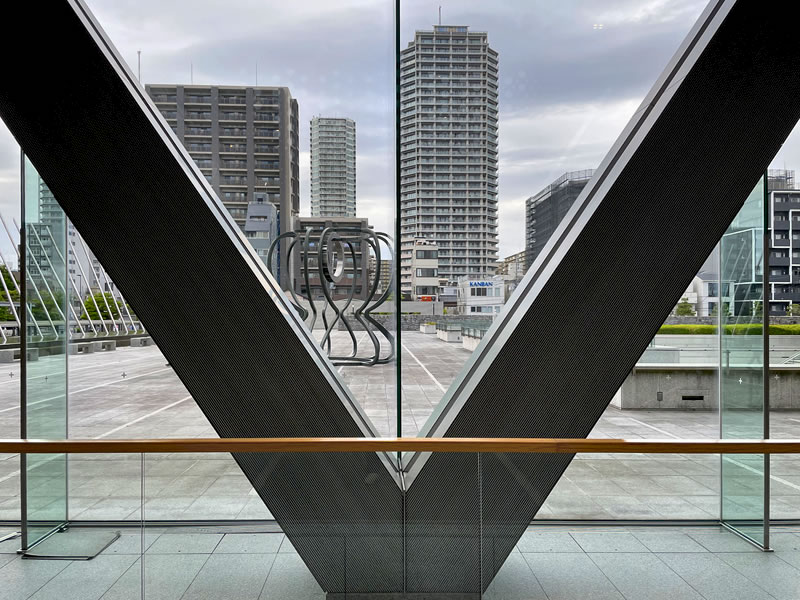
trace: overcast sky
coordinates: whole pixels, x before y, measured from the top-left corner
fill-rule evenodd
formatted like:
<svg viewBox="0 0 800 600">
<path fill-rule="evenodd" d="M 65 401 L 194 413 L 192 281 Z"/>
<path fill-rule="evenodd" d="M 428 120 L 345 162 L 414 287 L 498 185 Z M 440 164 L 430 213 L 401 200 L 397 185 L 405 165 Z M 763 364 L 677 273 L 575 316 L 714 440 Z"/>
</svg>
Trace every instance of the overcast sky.
<svg viewBox="0 0 800 600">
<path fill-rule="evenodd" d="M 706 0 L 403 0 L 401 6 L 401 44 L 405 47 L 416 29 L 429 29 L 438 21 L 438 6 L 442 6 L 442 23 L 464 25 L 489 33 L 489 44 L 500 53 L 500 158 L 499 169 L 500 257 L 524 249 L 524 201 L 565 171 L 596 167 L 703 9 Z M 189 83 L 192 66 L 195 84 L 253 84 L 270 85 L 286 85 L 299 103 L 301 130 L 301 214 L 309 213 L 309 121 L 314 114 L 355 118 L 357 129 L 357 212 L 383 231 L 394 231 L 394 10 L 392 0 L 193 0 L 86 0 L 135 74 L 137 50 L 142 50 L 142 83 Z M 0 210 L 8 219 L 19 215 L 19 149 L 6 129 L 0 124 Z M 800 129 L 776 158 L 775 167 L 800 168 Z M 0 246 L 7 259 L 13 253 L 4 239 Z"/>
</svg>

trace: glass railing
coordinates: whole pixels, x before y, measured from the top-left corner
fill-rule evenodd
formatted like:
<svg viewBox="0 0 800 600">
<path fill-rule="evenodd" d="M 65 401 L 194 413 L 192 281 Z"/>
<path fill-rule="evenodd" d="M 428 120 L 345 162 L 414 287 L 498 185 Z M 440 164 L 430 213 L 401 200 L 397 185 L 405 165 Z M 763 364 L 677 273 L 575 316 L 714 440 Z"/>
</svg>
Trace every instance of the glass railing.
<svg viewBox="0 0 800 600">
<path fill-rule="evenodd" d="M 81 513 L 24 549 L 23 559 L 13 556 L 22 539 L 12 537 L 0 543 L 0 586 L 19 592 L 86 598 L 363 598 L 370 594 L 390 598 L 454 597 L 461 598 L 597 597 L 603 590 L 634 589 L 633 573 L 641 590 L 666 586 L 689 597 L 697 585 L 705 597 L 729 597 L 733 577 L 740 597 L 760 597 L 783 586 L 800 586 L 800 572 L 791 566 L 798 546 L 797 528 L 745 521 L 732 525 L 759 527 L 763 544 L 776 552 L 759 556 L 753 569 L 741 563 L 756 547 L 719 522 L 719 506 L 691 522 L 666 522 L 661 495 L 652 489 L 655 471 L 620 479 L 631 500 L 650 497 L 650 506 L 630 504 L 621 521 L 611 526 L 547 520 L 554 495 L 577 504 L 590 497 L 601 507 L 610 485 L 584 475 L 557 482 L 566 464 L 631 466 L 657 457 L 663 464 L 719 462 L 721 452 L 733 469 L 755 470 L 746 457 L 773 454 L 776 461 L 793 460 L 800 451 L 800 440 L 751 440 L 495 439 L 431 438 L 194 439 L 1 441 L 0 453 L 24 453 L 30 458 L 28 474 L 43 479 L 36 496 L 45 499 L 52 456 L 66 457 L 71 467 L 70 501 Z M 396 453 L 425 452 L 426 465 L 398 477 Z M 197 465 L 200 459 L 227 463 L 230 476 L 211 481 Z M 761 490 L 743 486 L 730 501 L 743 508 L 763 500 Z M 55 524 L 35 517 L 22 523 L 24 535 Z M 203 478 L 206 490 L 197 498 L 185 494 Z M 642 527 L 630 521 L 646 511 L 649 521 Z M 232 476 L 242 468 L 248 469 L 249 480 Z"/>
</svg>

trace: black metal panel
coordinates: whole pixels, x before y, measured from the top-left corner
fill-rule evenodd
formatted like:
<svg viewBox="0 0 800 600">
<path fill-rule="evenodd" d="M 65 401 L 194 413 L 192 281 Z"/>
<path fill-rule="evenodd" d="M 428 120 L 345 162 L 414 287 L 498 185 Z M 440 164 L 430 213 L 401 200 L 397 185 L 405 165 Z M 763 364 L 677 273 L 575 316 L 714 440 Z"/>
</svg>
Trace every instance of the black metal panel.
<svg viewBox="0 0 800 600">
<path fill-rule="evenodd" d="M 22 47 L 7 34 L 0 44 L 9 59 L 0 90 L 0 115 L 82 235 L 128 300 L 190 393 L 221 437 L 363 436 L 369 429 L 357 423 L 360 413 L 328 361 L 317 351 L 263 267 L 179 143 L 169 135 L 168 129 L 80 3 L 63 1 L 46 4 L 19 2 L 4 7 L 5 23 L 32 25 L 51 52 Z M 326 591 L 394 591 L 402 587 L 402 494 L 394 476 L 376 454 L 268 454 L 234 456 Z M 213 331 L 205 331 L 207 321 L 215 322 Z"/>
<path fill-rule="evenodd" d="M 779 10 L 769 10 L 755 1 L 713 3 L 658 83 L 523 281 L 521 295 L 494 327 L 483 353 L 466 366 L 463 381 L 444 398 L 450 405 L 428 435 L 463 437 L 587 437 L 613 396 L 800 118 L 800 51 L 793 25 Z M 484 456 L 482 486 L 483 586 L 487 585 L 570 462 L 571 456 L 508 455 Z M 447 498 L 473 493 L 474 485 L 466 475 L 461 485 L 453 480 L 454 457 L 437 453 L 411 466 L 407 505 L 410 518 L 407 546 L 409 591 L 434 590 L 438 582 L 430 579 L 426 551 L 410 532 L 416 528 L 436 531 L 455 514 L 441 511 L 442 481 L 447 481 Z M 461 539 L 454 535 L 449 544 L 440 540 L 443 554 L 464 548 Z M 462 520 L 462 532 L 477 532 L 478 522 Z M 573 310 L 580 301 L 585 310 Z"/>
</svg>

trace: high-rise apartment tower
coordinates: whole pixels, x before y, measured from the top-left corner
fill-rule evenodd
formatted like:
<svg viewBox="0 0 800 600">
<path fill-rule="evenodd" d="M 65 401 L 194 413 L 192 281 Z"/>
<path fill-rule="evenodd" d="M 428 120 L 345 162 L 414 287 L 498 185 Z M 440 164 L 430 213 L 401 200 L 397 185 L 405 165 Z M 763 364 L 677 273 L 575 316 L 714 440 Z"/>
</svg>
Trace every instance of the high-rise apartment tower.
<svg viewBox="0 0 800 600">
<path fill-rule="evenodd" d="M 286 87 L 256 87 L 153 84 L 144 87 L 215 191 L 237 224 L 244 230 L 248 212 L 248 204 L 255 201 L 256 192 L 264 193 L 267 199 L 276 206 L 281 232 L 290 231 L 294 217 L 299 214 L 299 126 L 298 105 Z M 288 274 L 281 275 L 281 287 L 288 288 Z M 280 249 L 284 257 L 288 246 Z"/>
<path fill-rule="evenodd" d="M 352 218 L 356 216 L 356 140 L 355 121 L 346 118 L 313 117 L 310 128 L 311 214 L 315 217 Z"/>
<path fill-rule="evenodd" d="M 414 40 L 401 53 L 401 180 L 400 184 L 401 254 L 401 292 L 405 295 L 411 294 L 411 258 L 415 238 L 426 238 L 436 242 L 439 253 L 439 278 L 452 282 L 463 276 L 494 273 L 497 261 L 498 53 L 489 47 L 487 32 L 470 32 L 467 26 L 439 26 L 430 31 L 416 31 Z"/>
</svg>

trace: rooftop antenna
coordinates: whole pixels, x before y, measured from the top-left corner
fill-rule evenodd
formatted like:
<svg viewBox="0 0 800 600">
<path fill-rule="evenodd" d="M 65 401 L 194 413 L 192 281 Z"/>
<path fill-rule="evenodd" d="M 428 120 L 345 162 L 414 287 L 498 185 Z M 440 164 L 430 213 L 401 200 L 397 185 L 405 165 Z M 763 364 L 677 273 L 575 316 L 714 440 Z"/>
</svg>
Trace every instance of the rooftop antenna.
<svg viewBox="0 0 800 600">
<path fill-rule="evenodd" d="M 140 83 L 141 83 L 141 50 L 137 50 L 137 78 Z"/>
<path fill-rule="evenodd" d="M 255 78 L 256 82 L 256 86 L 258 86 L 258 61 L 256 61 L 255 66 L 255 71 L 256 75 Z"/>
<path fill-rule="evenodd" d="M 442 10 L 441 4 L 438 8 L 439 14 L 439 26 L 441 26 L 441 8 Z"/>
</svg>

